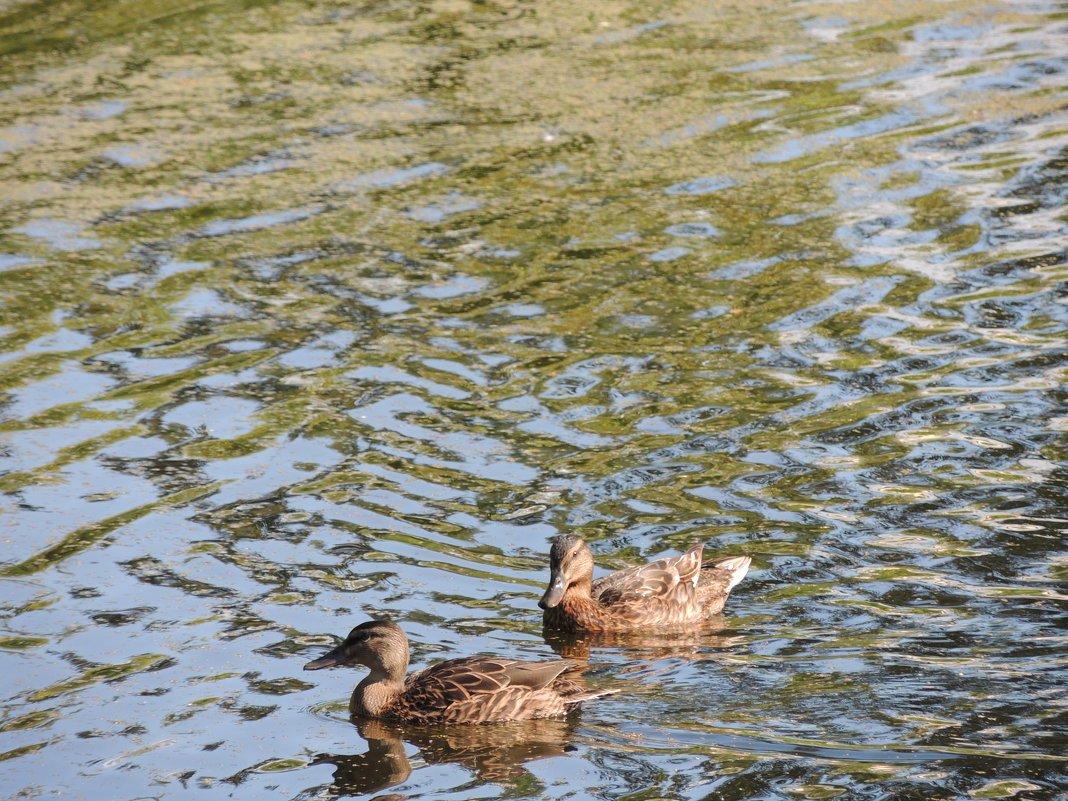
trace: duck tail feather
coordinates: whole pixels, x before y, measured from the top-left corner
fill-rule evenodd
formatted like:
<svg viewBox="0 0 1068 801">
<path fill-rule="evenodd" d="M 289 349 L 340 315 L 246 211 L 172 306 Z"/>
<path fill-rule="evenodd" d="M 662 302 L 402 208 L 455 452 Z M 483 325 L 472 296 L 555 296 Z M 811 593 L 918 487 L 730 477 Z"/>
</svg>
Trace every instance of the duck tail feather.
<svg viewBox="0 0 1068 801">
<path fill-rule="evenodd" d="M 750 556 L 742 555 L 743 556 L 725 557 L 708 561 L 701 566 L 706 569 L 710 568 L 727 572 L 730 576 L 730 582 L 728 590 L 732 589 L 744 578 L 748 571 L 752 560 Z"/>
<path fill-rule="evenodd" d="M 581 692 L 570 695 L 565 699 L 565 703 L 570 704 L 575 704 L 619 693 L 622 689 L 618 688 L 610 688 L 606 689 L 594 690 Z"/>
</svg>

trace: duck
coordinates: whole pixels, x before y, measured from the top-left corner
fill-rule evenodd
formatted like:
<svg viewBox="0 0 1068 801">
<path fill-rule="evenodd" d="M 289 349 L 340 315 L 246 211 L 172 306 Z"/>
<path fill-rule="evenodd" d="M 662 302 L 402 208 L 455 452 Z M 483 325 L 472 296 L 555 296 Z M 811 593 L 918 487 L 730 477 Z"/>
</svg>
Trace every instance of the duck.
<svg viewBox="0 0 1068 801">
<path fill-rule="evenodd" d="M 618 571 L 593 581 L 593 556 L 585 541 L 577 535 L 567 534 L 556 538 L 550 550 L 550 583 L 539 602 L 546 628 L 566 631 L 613 632 L 652 628 L 679 629 L 704 625 L 722 610 L 730 592 L 746 576 L 752 558 L 744 555 L 703 561 L 703 544 L 698 544 L 679 556 L 663 558 L 647 564 Z"/>
<path fill-rule="evenodd" d="M 406 676 L 410 658 L 409 642 L 400 626 L 390 620 L 372 620 L 356 626 L 338 647 L 304 665 L 305 671 L 358 663 L 369 668 L 371 672 L 355 687 L 348 706 L 353 717 L 419 724 L 483 723 L 526 720 L 563 715 L 583 702 L 615 693 L 617 689 L 588 690 L 579 678 L 566 675 L 579 669 L 580 663 L 567 659 L 535 662 L 485 656 L 474 656 L 442 661 Z"/>
</svg>

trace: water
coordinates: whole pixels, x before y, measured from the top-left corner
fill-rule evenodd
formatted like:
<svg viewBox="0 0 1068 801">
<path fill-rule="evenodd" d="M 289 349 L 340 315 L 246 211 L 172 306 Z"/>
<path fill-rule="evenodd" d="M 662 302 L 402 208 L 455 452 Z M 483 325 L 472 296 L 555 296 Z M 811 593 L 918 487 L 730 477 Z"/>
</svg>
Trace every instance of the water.
<svg viewBox="0 0 1068 801">
<path fill-rule="evenodd" d="M 1068 15 L 1063 4 L 1034 2 L 650 4 L 496 3 L 12 2 L 0 11 L 0 461 L 3 612 L 0 795 L 13 798 L 158 799 L 318 799 L 353 793 L 415 798 L 869 799 L 1052 798 L 1068 784 L 1066 693 L 1068 239 L 1063 205 L 1068 189 Z M 565 720 L 473 731 L 396 729 L 347 721 L 344 707 L 358 671 L 302 673 L 301 665 L 369 615 L 392 615 L 409 633 L 416 663 L 479 652 L 538 659 L 557 653 L 590 659 L 589 681 L 624 689 Z M 546 640 L 538 616 L 550 538 L 568 530 L 588 538 L 604 570 L 707 542 L 711 553 L 752 554 L 755 564 L 713 631 L 680 636 Z"/>
</svg>

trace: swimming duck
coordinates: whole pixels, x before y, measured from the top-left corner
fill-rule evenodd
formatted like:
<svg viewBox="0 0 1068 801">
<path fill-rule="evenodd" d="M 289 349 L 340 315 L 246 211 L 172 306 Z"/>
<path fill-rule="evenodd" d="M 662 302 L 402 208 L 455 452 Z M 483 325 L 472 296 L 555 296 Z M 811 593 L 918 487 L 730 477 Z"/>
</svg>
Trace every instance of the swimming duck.
<svg viewBox="0 0 1068 801">
<path fill-rule="evenodd" d="M 675 628 L 701 625 L 722 609 L 730 592 L 744 577 L 751 563 L 750 556 L 725 557 L 702 563 L 703 545 L 699 544 L 679 556 L 660 559 L 651 563 L 618 571 L 593 581 L 594 562 L 591 551 L 580 537 L 569 534 L 556 538 L 550 551 L 551 583 L 538 604 L 544 611 L 545 626 L 569 631 L 622 631 L 643 628 Z"/>
<path fill-rule="evenodd" d="M 357 685 L 350 700 L 350 713 L 359 717 L 416 723 L 480 723 L 560 716 L 581 702 L 618 692 L 614 689 L 589 691 L 579 681 L 561 675 L 580 666 L 572 660 L 533 662 L 478 656 L 441 661 L 405 678 L 410 656 L 408 641 L 400 627 L 394 623 L 382 620 L 365 622 L 353 628 L 343 643 L 325 655 L 306 664 L 304 670 L 313 670 L 345 664 L 361 664 L 370 668 L 370 674 Z"/>
</svg>

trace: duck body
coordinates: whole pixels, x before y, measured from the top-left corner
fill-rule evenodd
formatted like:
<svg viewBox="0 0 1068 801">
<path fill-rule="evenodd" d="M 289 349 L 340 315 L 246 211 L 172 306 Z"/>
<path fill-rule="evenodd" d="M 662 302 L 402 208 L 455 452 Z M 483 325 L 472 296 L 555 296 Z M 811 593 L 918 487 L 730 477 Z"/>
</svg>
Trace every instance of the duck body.
<svg viewBox="0 0 1068 801">
<path fill-rule="evenodd" d="M 648 564 L 630 568 L 593 580 L 593 557 L 586 543 L 576 535 L 564 535 L 555 540 L 550 553 L 551 571 L 550 584 L 538 605 L 544 610 L 544 623 L 548 627 L 566 631 L 624 631 L 649 628 L 670 629 L 692 628 L 703 624 L 722 610 L 730 592 L 744 577 L 752 560 L 749 556 L 728 557 L 702 562 L 703 545 L 697 545 L 679 556 L 660 559 Z"/>
<path fill-rule="evenodd" d="M 409 659 L 408 641 L 400 627 L 390 621 L 370 621 L 354 628 L 343 643 L 322 657 L 306 664 L 306 671 L 346 664 L 364 664 L 372 671 L 356 687 L 350 700 L 350 712 L 357 717 L 411 723 L 481 723 L 524 720 L 562 715 L 582 702 L 617 692 L 613 690 L 590 691 L 573 678 L 563 675 L 578 668 L 578 663 L 568 660 L 533 662 L 478 656 L 442 661 L 405 677 Z"/>
</svg>

